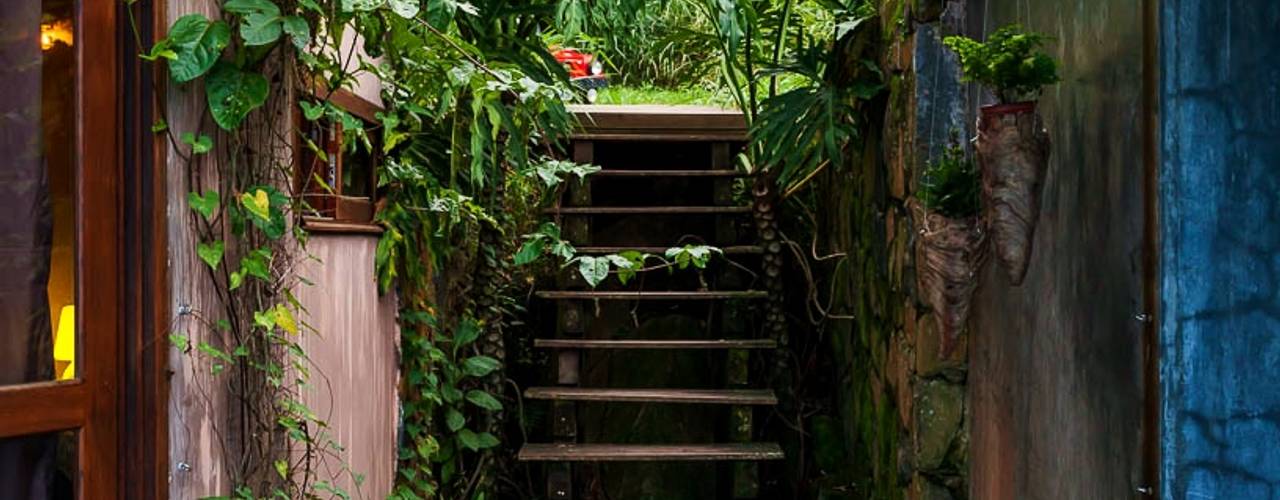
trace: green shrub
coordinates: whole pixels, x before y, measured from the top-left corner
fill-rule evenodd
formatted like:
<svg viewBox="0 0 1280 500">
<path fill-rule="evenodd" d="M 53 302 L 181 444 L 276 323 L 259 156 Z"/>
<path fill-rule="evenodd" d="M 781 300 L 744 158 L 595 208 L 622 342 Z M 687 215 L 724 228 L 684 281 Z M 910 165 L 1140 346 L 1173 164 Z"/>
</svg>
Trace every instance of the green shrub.
<svg viewBox="0 0 1280 500">
<path fill-rule="evenodd" d="M 1001 28 L 990 35 L 985 43 L 961 36 L 953 36 L 945 38 L 943 43 L 959 56 L 963 72 L 963 81 L 975 81 L 992 90 L 1004 104 L 1038 99 L 1042 87 L 1059 82 L 1058 61 L 1040 50 L 1048 38 L 1040 34 L 1024 32 L 1020 25 L 1013 24 Z"/>
<path fill-rule="evenodd" d="M 968 159 L 962 146 L 954 142 L 944 152 L 940 159 L 929 164 L 921 180 L 918 196 L 927 209 L 951 218 L 965 218 L 977 215 L 980 209 L 980 199 L 979 195 L 980 183 L 978 170 L 972 160 Z"/>
</svg>

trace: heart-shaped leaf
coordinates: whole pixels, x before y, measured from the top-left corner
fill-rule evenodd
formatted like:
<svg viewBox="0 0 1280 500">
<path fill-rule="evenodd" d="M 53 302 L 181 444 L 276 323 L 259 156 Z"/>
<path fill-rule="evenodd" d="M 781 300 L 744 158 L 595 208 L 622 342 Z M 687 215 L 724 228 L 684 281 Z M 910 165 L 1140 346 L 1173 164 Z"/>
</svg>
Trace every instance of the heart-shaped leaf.
<svg viewBox="0 0 1280 500">
<path fill-rule="evenodd" d="M 342 0 L 341 5 L 343 12 L 364 11 L 371 11 L 376 9 L 384 4 L 386 0 Z"/>
<path fill-rule="evenodd" d="M 265 220 L 270 219 L 270 202 L 269 197 L 266 191 L 262 189 L 258 189 L 252 193 L 243 193 L 241 196 L 241 203 L 251 214 Z"/>
<path fill-rule="evenodd" d="M 415 17 L 419 11 L 420 8 L 418 0 L 388 0 L 388 4 L 391 10 L 398 15 L 407 19 L 411 19 Z"/>
<path fill-rule="evenodd" d="M 466 393 L 466 400 L 481 408 L 492 411 L 497 411 L 502 409 L 501 403 L 491 395 L 482 391 L 473 389 Z"/>
<path fill-rule="evenodd" d="M 525 265 L 538 259 L 542 254 L 545 247 L 545 241 L 541 238 L 533 238 L 526 241 L 514 257 L 514 264 L 517 266 Z"/>
<path fill-rule="evenodd" d="M 280 38 L 283 32 L 283 20 L 278 13 L 272 14 L 261 12 L 257 12 L 246 15 L 240 26 L 240 34 L 246 46 L 259 46 L 271 44 Z"/>
<path fill-rule="evenodd" d="M 257 311 L 254 312 L 254 324 L 268 331 L 272 330 L 276 325 L 276 318 L 273 310 L 265 312 Z"/>
<path fill-rule="evenodd" d="M 216 270 L 223 257 L 225 246 L 223 241 L 218 240 L 210 243 L 199 243 L 197 246 L 197 253 L 200 259 L 206 263 L 210 268 Z"/>
<path fill-rule="evenodd" d="M 220 204 L 220 199 L 219 194 L 215 191 L 206 191 L 204 195 L 202 196 L 195 192 L 188 193 L 188 200 L 189 206 L 207 220 L 211 219 L 214 212 Z"/>
<path fill-rule="evenodd" d="M 210 137 L 202 134 L 198 136 L 191 132 L 184 132 L 182 135 L 182 142 L 190 145 L 193 154 L 203 154 L 207 153 L 212 149 L 213 143 Z"/>
<path fill-rule="evenodd" d="M 299 331 L 296 319 L 291 311 L 287 307 L 282 304 L 278 304 L 275 309 L 275 323 L 288 333 L 296 335 Z"/>
<path fill-rule="evenodd" d="M 456 432 L 465 426 L 465 417 L 461 412 L 451 407 L 447 409 L 445 414 L 446 424 L 448 428 L 451 432 Z"/>
<path fill-rule="evenodd" d="M 600 257 L 583 256 L 579 258 L 579 273 L 589 285 L 594 288 L 608 276 L 610 266 L 608 258 Z"/>
<path fill-rule="evenodd" d="M 482 377 L 496 370 L 500 367 L 500 362 L 491 357 L 481 355 L 468 358 L 463 362 L 463 368 L 466 374 L 473 377 Z"/>
<path fill-rule="evenodd" d="M 242 272 L 238 271 L 233 271 L 230 276 L 229 281 L 229 290 L 233 291 L 237 289 L 242 285 L 244 276 Z"/>
<path fill-rule="evenodd" d="M 297 48 L 304 49 L 310 44 L 311 38 L 311 33 L 310 26 L 304 18 L 297 16 L 287 16 L 282 19 L 282 24 L 284 32 L 290 36 L 292 41 Z"/>
<path fill-rule="evenodd" d="M 169 29 L 167 43 L 176 56 L 169 62 L 169 71 L 174 80 L 181 83 L 193 80 L 208 72 L 218 60 L 222 51 L 230 41 L 230 27 L 223 21 L 211 21 L 201 14 L 189 14 L 179 18 Z"/>
<path fill-rule="evenodd" d="M 241 259 L 241 264 L 240 268 L 243 274 L 255 277 L 268 282 L 271 280 L 269 272 L 271 258 L 272 258 L 270 249 L 266 248 L 260 248 L 250 252 Z"/>
<path fill-rule="evenodd" d="M 214 121 L 225 130 L 231 130 L 237 128 L 248 114 L 265 103 L 269 92 L 269 85 L 265 77 L 260 74 L 244 72 L 231 63 L 219 62 L 208 76 L 206 83 L 207 101 Z"/>
</svg>

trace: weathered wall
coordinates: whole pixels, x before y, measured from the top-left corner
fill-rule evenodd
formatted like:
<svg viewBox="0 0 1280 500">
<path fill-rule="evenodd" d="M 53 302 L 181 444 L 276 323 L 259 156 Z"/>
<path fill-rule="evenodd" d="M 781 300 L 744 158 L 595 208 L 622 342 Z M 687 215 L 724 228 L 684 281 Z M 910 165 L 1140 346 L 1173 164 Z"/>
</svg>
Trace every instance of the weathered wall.
<svg viewBox="0 0 1280 500">
<path fill-rule="evenodd" d="M 858 483 L 849 498 L 900 498 L 945 500 L 968 496 L 969 422 L 966 399 L 967 355 L 964 338 L 950 356 L 942 356 L 935 315 L 923 304 L 915 288 L 914 249 L 916 227 L 907 206 L 925 164 L 942 151 L 951 130 L 964 128 L 965 101 L 954 56 L 940 45 L 940 33 L 961 22 L 955 11 L 944 15 L 942 2 L 880 1 L 879 65 L 885 72 L 887 100 L 863 108 L 874 117 L 863 150 L 854 152 L 856 167 L 828 175 L 821 184 L 824 194 L 818 214 L 826 219 L 821 232 L 828 254 L 846 254 L 834 271 L 836 311 L 853 319 L 831 321 L 830 348 L 838 365 L 837 412 Z"/>
<path fill-rule="evenodd" d="M 307 243 L 307 252 L 314 257 L 299 273 L 314 284 L 300 287 L 296 295 L 307 311 L 303 319 L 315 328 L 316 332 L 302 337 L 301 344 L 313 363 L 311 387 L 303 391 L 303 401 L 330 425 L 331 436 L 345 449 L 321 460 L 318 469 L 321 478 L 333 478 L 355 498 L 382 499 L 390 493 L 395 473 L 398 416 L 397 389 L 399 370 L 398 348 L 397 305 L 394 294 L 380 297 L 375 283 L 374 258 L 378 237 L 368 235 L 314 235 Z M 364 476 L 364 483 L 357 489 L 344 469 Z"/>
<path fill-rule="evenodd" d="M 1275 498 L 1280 495 L 1280 394 L 1280 300 L 1276 290 L 1280 272 L 1280 207 L 1277 196 L 1280 186 L 1280 83 L 1280 36 L 1280 3 L 1240 0 L 1162 0 L 1160 21 L 1162 162 L 1160 172 L 1162 303 L 1159 326 L 1163 401 L 1162 456 L 1162 492 L 1164 498 Z"/>
<path fill-rule="evenodd" d="M 185 355 L 176 348 L 170 348 L 169 363 L 170 383 L 168 427 L 169 461 L 169 498 L 182 499 L 229 493 L 230 480 L 225 471 L 219 436 L 225 431 L 227 416 L 226 394 L 211 391 L 209 358 Z M 166 182 L 169 290 L 171 294 L 169 308 L 175 316 L 170 329 L 199 338 L 210 330 L 200 318 L 212 321 L 220 317 L 216 292 L 209 281 L 207 268 L 196 255 L 197 238 L 187 203 L 187 193 L 192 190 L 186 163 L 171 144 L 166 161 Z M 201 110 L 207 105 L 200 84 L 175 85 L 170 82 L 166 92 L 167 102 L 164 110 L 169 127 L 178 134 L 200 128 Z M 211 0 L 168 0 L 166 11 L 170 22 L 185 14 L 200 13 L 210 17 L 216 15 L 217 3 Z M 207 172 L 213 171 L 212 155 L 205 155 L 196 161 L 194 168 Z M 189 147 L 182 145 L 181 155 L 189 154 Z M 207 121 L 203 129 L 207 131 L 215 127 Z"/>
<path fill-rule="evenodd" d="M 971 327 L 970 401 L 972 423 L 972 497 L 981 499 L 1130 498 L 1141 485 L 1142 359 L 1142 323 L 1134 318 L 1142 312 L 1142 240 L 1144 221 L 1142 134 L 1142 32 L 1141 1 L 1075 0 L 1028 2 L 1021 0 L 968 1 L 965 7 L 969 34 L 977 38 L 1013 21 L 1054 38 L 1048 51 L 1062 62 L 1062 84 L 1048 88 L 1039 105 L 1053 144 L 1029 274 L 1022 286 L 1011 287 L 992 260 L 982 274 Z M 971 118 L 978 103 L 970 102 Z"/>
<path fill-rule="evenodd" d="M 392 484 L 395 464 L 397 413 L 398 341 L 395 298 L 378 298 L 372 261 L 377 238 L 366 236 L 314 236 L 307 250 L 321 260 L 302 262 L 298 272 L 316 284 L 296 292 L 311 314 L 300 318 L 316 329 L 301 339 L 312 362 L 311 386 L 303 391 L 306 404 L 330 424 L 329 434 L 345 450 L 325 459 L 317 471 L 323 480 L 343 475 L 337 469 L 345 465 L 365 478 L 358 495 L 348 475 L 339 481 L 356 498 L 385 498 Z M 165 162 L 170 308 L 176 314 L 170 327 L 176 333 L 189 335 L 193 341 L 218 338 L 211 324 L 224 314 L 206 266 L 196 255 L 197 236 L 186 197 L 191 190 L 216 189 L 218 160 L 225 157 L 226 141 L 211 121 L 199 122 L 207 105 L 201 82 L 178 85 L 170 81 L 166 90 L 165 117 L 174 136 L 199 130 L 215 138 L 214 152 L 197 156 L 190 170 L 184 158 L 191 153 L 187 144 L 171 145 Z M 210 357 L 171 349 L 169 358 L 170 382 L 168 430 L 169 498 L 188 499 L 231 494 L 233 486 L 226 470 L 236 451 L 226 448 L 239 429 L 232 426 L 225 380 L 210 377 Z M 296 94 L 282 85 L 273 87 L 266 106 L 250 115 L 244 127 L 266 128 L 255 123 L 286 123 Z M 168 0 L 166 25 L 186 14 L 197 12 L 216 19 L 221 2 L 214 0 Z M 283 162 L 291 156 L 281 133 L 246 133 L 260 150 L 274 149 Z M 356 91 L 364 97 L 377 97 L 378 84 L 365 78 Z M 240 258 L 229 248 L 223 264 Z M 272 82 L 289 81 L 277 72 Z M 274 121 L 263 119 L 270 112 Z"/>
</svg>

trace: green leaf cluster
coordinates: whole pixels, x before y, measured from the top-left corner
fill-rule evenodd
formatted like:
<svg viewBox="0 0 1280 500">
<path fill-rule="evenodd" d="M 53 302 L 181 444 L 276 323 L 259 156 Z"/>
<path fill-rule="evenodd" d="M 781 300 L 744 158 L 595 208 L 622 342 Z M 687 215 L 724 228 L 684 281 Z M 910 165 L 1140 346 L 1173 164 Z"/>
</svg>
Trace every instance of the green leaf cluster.
<svg viewBox="0 0 1280 500">
<path fill-rule="evenodd" d="M 1055 59 L 1041 50 L 1049 38 L 1038 33 L 1024 31 L 1020 25 L 1012 24 L 1003 27 L 990 34 L 984 43 L 961 35 L 944 38 L 944 44 L 959 56 L 964 81 L 978 82 L 994 92 L 1003 104 L 1037 100 L 1042 88 L 1059 82 L 1058 63 Z"/>
<path fill-rule="evenodd" d="M 981 207 L 980 196 L 980 175 L 975 163 L 967 156 L 962 146 L 955 143 L 947 147 L 940 158 L 929 163 L 920 180 L 918 196 L 927 209 L 937 212 L 949 218 L 966 218 L 978 215 Z"/>
</svg>

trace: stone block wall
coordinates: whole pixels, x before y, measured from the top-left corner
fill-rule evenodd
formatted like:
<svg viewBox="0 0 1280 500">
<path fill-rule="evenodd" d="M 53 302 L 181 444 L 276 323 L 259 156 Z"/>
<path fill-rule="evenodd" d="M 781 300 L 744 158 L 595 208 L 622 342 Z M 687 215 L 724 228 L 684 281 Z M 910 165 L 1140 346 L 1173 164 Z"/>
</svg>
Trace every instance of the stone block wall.
<svg viewBox="0 0 1280 500">
<path fill-rule="evenodd" d="M 942 357 L 936 318 L 916 293 L 914 264 L 915 226 L 907 206 L 927 161 L 940 156 L 953 131 L 965 136 L 967 88 L 959 83 L 959 70 L 954 55 L 942 46 L 941 37 L 958 31 L 963 9 L 942 0 L 882 0 L 879 5 L 881 35 L 877 62 L 884 72 L 887 99 L 877 108 L 863 150 L 854 154 L 855 172 L 829 175 L 823 208 L 829 213 L 824 234 L 830 251 L 847 253 L 848 264 L 839 268 L 837 300 L 855 318 L 836 330 L 836 336 L 851 335 L 849 343 L 836 343 L 835 348 L 854 364 L 844 383 L 849 394 L 841 409 L 847 432 L 871 464 L 867 472 L 875 485 L 866 492 L 866 498 L 968 499 L 969 411 L 967 403 L 967 342 L 964 337 L 949 356 Z"/>
</svg>

